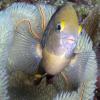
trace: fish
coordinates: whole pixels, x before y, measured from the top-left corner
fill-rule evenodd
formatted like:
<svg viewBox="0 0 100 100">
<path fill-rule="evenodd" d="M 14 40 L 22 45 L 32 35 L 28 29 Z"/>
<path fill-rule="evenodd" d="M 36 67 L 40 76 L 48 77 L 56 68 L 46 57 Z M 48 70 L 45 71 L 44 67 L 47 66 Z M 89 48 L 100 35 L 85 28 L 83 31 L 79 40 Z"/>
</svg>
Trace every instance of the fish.
<svg viewBox="0 0 100 100">
<path fill-rule="evenodd" d="M 53 15 L 44 33 L 44 35 L 42 41 L 41 40 L 43 50 L 41 51 L 43 52 L 42 57 L 43 55 L 39 68 L 40 68 L 38 73 L 44 74 L 43 73 L 43 72 L 40 70 L 44 68 L 44 73 L 47 73 L 49 75 L 54 75 L 54 76 L 60 73 L 63 77 L 65 81 L 67 90 L 68 92 L 75 91 L 80 91 L 77 93 L 75 92 L 75 94 L 73 92 L 72 95 L 66 93 L 63 97 L 61 93 L 61 99 L 59 99 L 60 97 L 58 96 L 57 100 L 64 100 L 68 97 L 68 100 L 70 100 L 70 98 L 74 98 L 74 95 L 76 99 L 77 100 L 87 100 L 85 99 L 84 99 L 86 95 L 84 91 L 85 91 L 86 87 L 84 87 L 89 85 L 87 84 L 91 84 L 90 88 L 88 89 L 92 88 L 91 89 L 90 93 L 93 95 L 95 93 L 93 93 L 95 89 L 97 67 L 96 56 L 94 51 L 93 48 L 92 40 L 90 38 L 87 34 L 88 34 L 81 25 L 78 24 L 77 16 L 74 10 L 71 6 L 67 5 L 59 9 L 57 13 Z M 93 63 L 94 72 L 91 72 L 92 75 L 93 73 L 93 77 L 90 75 L 86 76 L 84 75 L 87 75 L 86 70 L 90 71 L 87 69 L 90 68 L 88 64 L 89 64 Z M 89 78 L 87 80 L 87 77 L 92 77 L 90 78 L 91 82 L 90 83 L 88 82 Z M 89 96 L 87 92 L 88 97 L 86 98 L 94 98 L 92 97 L 94 96 L 90 97 Z M 66 11 L 66 14 L 63 13 Z M 93 59 L 92 57 L 93 54 Z M 87 62 L 90 61 L 92 62 Z M 57 86 L 60 87 L 59 85 Z M 73 17 L 74 15 L 74 19 Z M 90 66 L 92 66 L 91 64 Z M 59 84 L 61 83 L 57 83 Z M 93 85 L 93 89 L 92 87 Z M 82 87 L 82 91 L 81 89 Z M 86 91 L 88 91 L 87 89 Z M 87 83 L 84 83 L 85 82 Z M 64 99 L 63 98 L 64 96 Z"/>
<path fill-rule="evenodd" d="M 48 74 L 49 74 L 53 75 L 58 73 L 62 70 L 63 70 L 65 66 L 69 64 L 70 61 L 73 54 L 73 51 L 75 47 L 77 38 L 78 38 L 78 21 L 76 13 L 74 9 L 71 5 L 66 5 L 64 6 L 59 9 L 58 9 L 57 13 L 52 16 L 51 20 L 47 26 L 46 30 L 45 30 L 43 38 L 41 44 L 42 42 L 42 49 L 43 47 L 42 53 L 42 57 L 43 55 L 41 62 L 42 63 L 41 66 L 43 65 L 43 66 Z M 65 12 L 66 10 L 66 14 Z"/>
<path fill-rule="evenodd" d="M 56 99 L 58 100 L 62 100 L 67 98 L 69 100 L 74 98 L 74 100 L 84 100 L 93 98 L 94 94 L 93 92 L 96 87 L 95 87 L 97 67 L 95 56 L 95 54 L 92 47 L 92 42 L 90 38 L 85 31 L 78 22 L 78 19 L 76 13 L 74 9 L 71 5 L 67 4 L 57 8 L 57 9 L 51 6 L 42 4 L 31 5 L 23 3 L 16 3 L 9 7 L 5 10 L 6 13 L 11 15 L 10 16 L 9 21 L 13 20 L 12 21 L 12 23 L 14 31 L 10 36 L 14 35 L 12 43 L 12 47 L 10 49 L 8 56 L 7 68 L 6 69 L 10 72 L 8 73 L 13 72 L 20 71 L 31 74 L 35 73 L 35 69 L 36 71 L 36 78 L 38 81 L 37 77 L 39 77 L 39 79 L 43 78 L 39 83 L 37 86 L 33 84 L 31 86 L 23 84 L 16 87 L 17 81 L 21 84 L 23 81 L 18 81 L 18 77 L 13 79 L 15 79 L 15 81 L 14 86 L 10 87 L 11 97 L 12 100 L 16 99 L 20 100 L 25 99 L 29 99 L 42 100 L 49 99 L 49 100 L 53 99 L 53 97 L 57 95 Z M 52 84 L 50 84 L 46 85 L 46 81 L 45 76 L 50 83 L 50 81 L 53 76 L 54 80 Z M 58 94 L 60 93 L 61 93 L 59 97 Z M 65 93 L 62 92 L 63 90 Z M 11 91 L 13 90 L 14 92 Z"/>
</svg>

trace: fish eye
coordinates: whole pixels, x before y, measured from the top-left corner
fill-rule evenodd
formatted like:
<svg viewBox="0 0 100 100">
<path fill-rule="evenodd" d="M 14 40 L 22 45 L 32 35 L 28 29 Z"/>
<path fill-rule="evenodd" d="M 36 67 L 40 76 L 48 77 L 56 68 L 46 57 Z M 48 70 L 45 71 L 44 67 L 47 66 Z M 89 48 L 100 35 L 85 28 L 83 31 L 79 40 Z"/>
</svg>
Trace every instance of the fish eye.
<svg viewBox="0 0 100 100">
<path fill-rule="evenodd" d="M 63 31 L 66 25 L 65 21 L 62 21 L 56 25 L 56 30 L 61 32 L 62 31 Z"/>
<path fill-rule="evenodd" d="M 56 25 L 56 30 L 59 31 L 61 30 L 61 25 L 59 24 Z"/>
</svg>

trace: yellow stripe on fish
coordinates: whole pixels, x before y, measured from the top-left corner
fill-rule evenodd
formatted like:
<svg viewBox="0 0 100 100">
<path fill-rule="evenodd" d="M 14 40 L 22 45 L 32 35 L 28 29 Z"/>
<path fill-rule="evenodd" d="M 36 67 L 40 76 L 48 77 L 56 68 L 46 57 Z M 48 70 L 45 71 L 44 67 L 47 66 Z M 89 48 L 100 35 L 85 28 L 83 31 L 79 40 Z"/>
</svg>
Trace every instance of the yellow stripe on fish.
<svg viewBox="0 0 100 100">
<path fill-rule="evenodd" d="M 65 21 L 61 21 L 61 30 L 59 31 L 63 31 L 66 25 L 66 22 Z"/>
<path fill-rule="evenodd" d="M 82 31 L 82 26 L 80 25 L 78 29 L 78 36 Z"/>
</svg>

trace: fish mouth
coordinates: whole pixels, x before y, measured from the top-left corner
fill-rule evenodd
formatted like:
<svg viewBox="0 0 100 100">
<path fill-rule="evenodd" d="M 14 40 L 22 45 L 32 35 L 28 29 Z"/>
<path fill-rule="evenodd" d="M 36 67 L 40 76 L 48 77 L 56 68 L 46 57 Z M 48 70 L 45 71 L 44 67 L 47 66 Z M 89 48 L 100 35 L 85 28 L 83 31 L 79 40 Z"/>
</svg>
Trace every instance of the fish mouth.
<svg viewBox="0 0 100 100">
<path fill-rule="evenodd" d="M 44 68 L 41 63 L 43 62 L 40 62 L 39 67 L 37 71 L 34 76 L 34 85 L 36 86 L 40 84 L 42 79 L 45 78 L 46 78 L 46 84 L 48 85 L 49 84 L 53 84 L 53 81 L 54 75 L 47 74 Z"/>
</svg>

